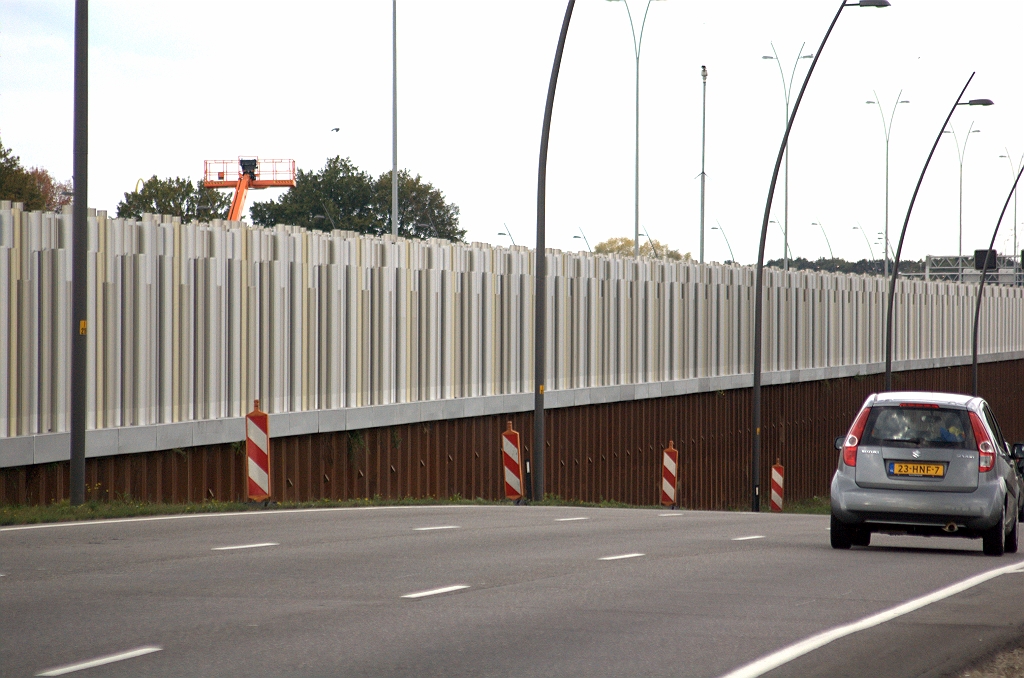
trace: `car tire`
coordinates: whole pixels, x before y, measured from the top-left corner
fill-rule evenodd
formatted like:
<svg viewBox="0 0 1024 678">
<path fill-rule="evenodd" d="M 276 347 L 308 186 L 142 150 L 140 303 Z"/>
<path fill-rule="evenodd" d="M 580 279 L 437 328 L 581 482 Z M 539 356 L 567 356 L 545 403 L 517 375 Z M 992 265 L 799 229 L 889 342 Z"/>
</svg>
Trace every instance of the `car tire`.
<svg viewBox="0 0 1024 678">
<path fill-rule="evenodd" d="M 830 525 L 830 540 L 832 548 L 837 549 L 850 549 L 852 545 L 851 533 L 852 529 L 844 524 L 834 515 L 832 515 Z"/>
<path fill-rule="evenodd" d="M 1001 556 L 1005 553 L 1006 535 L 1004 530 L 1005 516 L 1005 505 L 1004 503 L 998 522 L 990 528 L 984 531 L 982 537 L 984 554 L 990 556 Z"/>
<path fill-rule="evenodd" d="M 867 547 L 870 545 L 871 533 L 867 528 L 862 527 L 859 528 L 852 529 L 851 542 L 852 546 Z"/>
<path fill-rule="evenodd" d="M 1005 553 L 1013 554 L 1018 552 L 1018 540 L 1019 518 L 1015 516 L 1013 524 L 1010 531 L 1006 536 L 1004 542 L 1004 549 Z"/>
</svg>

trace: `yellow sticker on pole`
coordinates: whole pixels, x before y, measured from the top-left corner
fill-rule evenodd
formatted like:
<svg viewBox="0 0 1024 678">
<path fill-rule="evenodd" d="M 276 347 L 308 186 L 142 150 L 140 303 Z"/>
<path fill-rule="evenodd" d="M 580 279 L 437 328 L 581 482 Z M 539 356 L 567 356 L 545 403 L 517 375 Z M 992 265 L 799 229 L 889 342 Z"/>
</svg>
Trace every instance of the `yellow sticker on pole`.
<svg viewBox="0 0 1024 678">
<path fill-rule="evenodd" d="M 87 333 L 87 321 L 85 320 L 81 320 L 80 323 L 80 335 L 86 335 Z"/>
</svg>

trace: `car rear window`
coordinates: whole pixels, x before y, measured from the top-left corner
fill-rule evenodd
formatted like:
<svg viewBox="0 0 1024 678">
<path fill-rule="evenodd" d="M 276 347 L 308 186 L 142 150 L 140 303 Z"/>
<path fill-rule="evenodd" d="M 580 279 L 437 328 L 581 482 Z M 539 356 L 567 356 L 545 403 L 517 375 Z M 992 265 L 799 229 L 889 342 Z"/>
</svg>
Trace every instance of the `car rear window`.
<svg viewBox="0 0 1024 678">
<path fill-rule="evenodd" d="M 873 446 L 918 447 L 926 446 L 953 449 L 974 449 L 973 432 L 967 412 L 963 410 L 919 407 L 877 406 L 872 408 L 867 421 L 861 444 Z"/>
</svg>

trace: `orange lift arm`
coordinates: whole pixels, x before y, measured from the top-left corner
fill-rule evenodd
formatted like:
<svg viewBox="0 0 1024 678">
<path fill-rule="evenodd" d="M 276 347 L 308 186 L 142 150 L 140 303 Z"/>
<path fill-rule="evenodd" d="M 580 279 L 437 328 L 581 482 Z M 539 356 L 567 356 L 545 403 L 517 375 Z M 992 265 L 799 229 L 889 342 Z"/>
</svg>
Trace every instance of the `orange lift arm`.
<svg viewBox="0 0 1024 678">
<path fill-rule="evenodd" d="M 235 186 L 235 190 L 232 202 L 227 218 L 228 221 L 236 221 L 240 219 L 242 209 L 244 205 L 248 190 L 253 180 L 249 174 L 243 173 L 239 178 Z"/>
<path fill-rule="evenodd" d="M 204 188 L 227 188 L 234 189 L 234 195 L 227 218 L 230 222 L 240 220 L 248 190 L 275 187 L 295 187 L 295 160 L 271 160 L 248 157 L 239 157 L 237 161 L 220 160 L 204 162 Z M 227 177 L 237 171 L 237 176 Z"/>
</svg>

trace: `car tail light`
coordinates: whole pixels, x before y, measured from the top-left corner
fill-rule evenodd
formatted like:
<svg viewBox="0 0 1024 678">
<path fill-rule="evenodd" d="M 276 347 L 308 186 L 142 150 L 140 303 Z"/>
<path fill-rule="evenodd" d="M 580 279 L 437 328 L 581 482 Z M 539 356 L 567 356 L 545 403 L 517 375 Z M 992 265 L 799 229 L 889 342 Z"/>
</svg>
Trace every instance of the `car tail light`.
<svg viewBox="0 0 1024 678">
<path fill-rule="evenodd" d="M 984 472 L 989 471 L 995 466 L 995 448 L 979 416 L 973 412 L 969 413 L 971 423 L 979 454 L 979 472 Z"/>
<path fill-rule="evenodd" d="M 900 406 L 902 408 L 919 408 L 934 409 L 938 409 L 941 407 L 937 404 L 925 403 L 901 403 Z"/>
<path fill-rule="evenodd" d="M 843 462 L 848 466 L 852 467 L 856 466 L 857 455 L 857 451 L 860 440 L 863 433 L 870 410 L 870 407 L 864 407 L 861 411 L 847 435 L 843 448 Z"/>
</svg>

